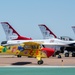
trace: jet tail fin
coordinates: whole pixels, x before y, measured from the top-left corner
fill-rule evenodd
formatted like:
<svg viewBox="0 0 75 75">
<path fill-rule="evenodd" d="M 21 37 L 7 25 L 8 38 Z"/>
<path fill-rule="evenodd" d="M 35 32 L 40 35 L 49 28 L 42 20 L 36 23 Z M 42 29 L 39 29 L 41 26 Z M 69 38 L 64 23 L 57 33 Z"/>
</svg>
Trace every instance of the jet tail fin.
<svg viewBox="0 0 75 75">
<path fill-rule="evenodd" d="M 41 31 L 44 38 L 48 38 L 52 37 L 57 38 L 57 37 L 46 25 L 42 24 L 38 25 Z"/>
<path fill-rule="evenodd" d="M 73 31 L 75 34 L 75 26 L 72 26 Z"/>
<path fill-rule="evenodd" d="M 9 40 L 31 40 L 31 38 L 24 37 L 19 34 L 8 22 L 1 22 L 1 24 L 3 28 L 6 35 L 6 39 Z"/>
</svg>

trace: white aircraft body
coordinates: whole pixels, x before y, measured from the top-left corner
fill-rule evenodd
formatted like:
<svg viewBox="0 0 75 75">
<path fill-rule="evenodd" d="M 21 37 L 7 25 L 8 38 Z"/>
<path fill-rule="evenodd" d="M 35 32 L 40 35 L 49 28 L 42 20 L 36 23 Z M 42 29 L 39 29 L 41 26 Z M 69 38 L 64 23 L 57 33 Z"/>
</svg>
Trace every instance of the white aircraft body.
<svg viewBox="0 0 75 75">
<path fill-rule="evenodd" d="M 57 41 L 57 45 L 51 46 L 57 50 L 55 51 L 60 51 L 61 47 L 62 47 L 61 44 L 61 43 L 65 44 L 63 43 L 68 44 L 70 43 L 69 47 L 65 45 L 67 47 L 63 49 L 65 49 L 68 51 L 66 51 L 69 56 L 68 50 L 69 51 L 71 51 L 73 53 L 71 54 L 75 56 L 75 43 L 74 39 L 71 38 L 66 36 L 62 36 L 58 38 L 46 25 L 42 24 L 40 24 L 39 27 L 44 38 L 47 39 L 45 38 L 52 39 L 52 37 L 55 41 L 57 39 L 56 43 Z M 75 34 L 75 26 L 72 26 L 74 32 Z M 58 44 L 59 41 L 59 46 Z M 65 51 L 66 50 L 64 50 L 64 51 Z M 66 53 L 65 54 L 66 56 Z"/>
<path fill-rule="evenodd" d="M 8 34 L 10 38 L 11 36 L 12 38 L 15 33 L 15 39 L 11 39 L 11 38 L 9 40 L 5 41 L 2 42 L 1 45 L 11 45 L 20 44 L 24 42 L 37 42 L 42 44 L 46 47 L 48 47 L 53 48 L 51 47 L 56 48 L 57 45 L 58 47 L 58 49 L 59 51 L 61 46 L 67 47 L 74 46 L 75 46 L 75 41 L 67 41 L 61 40 L 55 37 L 57 36 L 55 35 L 51 32 L 51 33 L 55 38 L 44 39 L 34 40 L 33 40 L 29 38 L 24 37 L 26 38 L 21 38 L 20 34 L 19 36 L 18 33 L 13 29 L 15 28 L 10 27 L 12 26 L 8 24 L 10 23 L 5 22 L 1 22 L 1 23 L 3 26 L 3 28 L 5 32 L 7 37 L 8 37 Z M 17 34 L 17 38 L 16 36 Z M 48 32 L 49 34 L 49 31 Z M 6 34 L 6 32 L 7 32 L 7 33 Z M 56 49 L 56 50 L 57 50 L 57 49 Z"/>
<path fill-rule="evenodd" d="M 20 44 L 24 42 L 37 42 L 42 44 L 46 46 L 47 47 L 48 46 L 52 46 L 50 45 L 55 46 L 53 45 L 60 46 L 66 46 L 64 47 L 68 46 L 67 47 L 71 45 L 69 44 L 73 44 L 74 47 L 75 45 L 74 46 L 75 41 L 66 41 L 54 38 L 50 39 L 44 39 L 40 40 L 42 39 L 38 40 L 8 40 L 6 44 L 9 45 Z"/>
</svg>

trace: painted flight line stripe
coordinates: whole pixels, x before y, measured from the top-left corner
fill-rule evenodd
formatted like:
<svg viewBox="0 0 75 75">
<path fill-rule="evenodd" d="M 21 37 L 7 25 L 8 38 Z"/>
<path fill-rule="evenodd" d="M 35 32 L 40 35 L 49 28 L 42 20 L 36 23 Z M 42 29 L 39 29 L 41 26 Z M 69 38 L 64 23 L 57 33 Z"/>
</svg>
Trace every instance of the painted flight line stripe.
<svg viewBox="0 0 75 75">
<path fill-rule="evenodd" d="M 0 66 L 0 68 L 11 68 L 9 67 L 14 68 L 15 67 L 16 68 L 20 68 L 18 67 L 23 68 L 75 68 L 75 66 Z"/>
</svg>

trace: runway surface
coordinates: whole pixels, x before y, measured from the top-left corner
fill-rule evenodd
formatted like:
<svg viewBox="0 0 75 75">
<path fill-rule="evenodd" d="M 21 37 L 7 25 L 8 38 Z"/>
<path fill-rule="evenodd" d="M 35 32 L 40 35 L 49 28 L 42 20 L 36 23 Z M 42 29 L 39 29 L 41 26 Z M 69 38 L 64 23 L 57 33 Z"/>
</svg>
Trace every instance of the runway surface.
<svg viewBox="0 0 75 75">
<path fill-rule="evenodd" d="M 17 58 L 16 56 L 10 55 L 0 55 L 0 66 L 40 66 L 40 65 L 37 64 L 37 61 L 39 61 L 35 58 L 31 58 L 25 57 Z M 63 56 L 62 58 L 52 57 L 48 58 L 44 58 L 42 59 L 44 62 L 41 66 L 75 66 L 75 57 L 65 57 Z M 63 62 L 62 63 L 62 61 L 63 61 Z"/>
<path fill-rule="evenodd" d="M 37 64 L 37 59 L 35 58 L 31 58 L 25 57 L 17 58 L 16 56 L 12 55 L 0 55 L 0 75 L 74 75 L 75 73 L 75 57 L 66 57 L 62 56 L 64 57 L 58 59 L 57 57 L 43 58 L 44 64 L 40 65 Z M 62 61 L 63 59 L 63 63 Z"/>
</svg>

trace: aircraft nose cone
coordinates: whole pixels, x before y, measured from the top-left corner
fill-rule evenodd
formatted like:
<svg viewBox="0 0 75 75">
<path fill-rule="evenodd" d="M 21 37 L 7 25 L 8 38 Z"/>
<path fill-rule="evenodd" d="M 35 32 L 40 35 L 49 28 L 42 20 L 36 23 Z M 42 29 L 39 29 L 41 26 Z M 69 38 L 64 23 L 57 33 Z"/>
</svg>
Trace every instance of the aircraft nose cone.
<svg viewBox="0 0 75 75">
<path fill-rule="evenodd" d="M 53 55 L 55 51 L 53 48 L 43 48 L 42 50 L 46 53 L 47 57 L 49 57 Z"/>
</svg>

